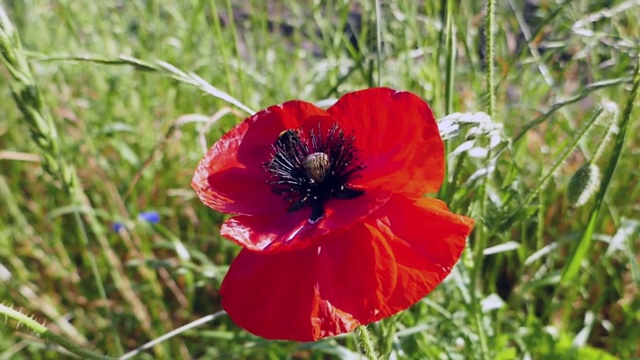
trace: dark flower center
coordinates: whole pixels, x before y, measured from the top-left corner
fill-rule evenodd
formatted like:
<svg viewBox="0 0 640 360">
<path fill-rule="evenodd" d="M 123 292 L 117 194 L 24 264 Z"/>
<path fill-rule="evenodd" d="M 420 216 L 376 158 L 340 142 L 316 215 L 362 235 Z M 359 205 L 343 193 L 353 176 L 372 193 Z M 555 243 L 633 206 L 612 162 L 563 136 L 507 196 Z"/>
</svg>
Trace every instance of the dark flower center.
<svg viewBox="0 0 640 360">
<path fill-rule="evenodd" d="M 317 129 L 313 129 L 307 133 L 301 128 L 284 130 L 273 145 L 273 154 L 271 159 L 264 164 L 265 169 L 271 176 L 268 182 L 275 193 L 283 195 L 284 199 L 291 204 L 288 211 L 297 211 L 309 205 L 312 209 L 309 222 L 315 224 L 324 214 L 324 202 L 330 199 L 350 199 L 363 195 L 366 191 L 353 188 L 348 184 L 364 166 L 359 156 L 359 151 L 355 146 L 355 136 L 346 134 L 336 123 L 323 135 L 319 123 Z"/>
</svg>

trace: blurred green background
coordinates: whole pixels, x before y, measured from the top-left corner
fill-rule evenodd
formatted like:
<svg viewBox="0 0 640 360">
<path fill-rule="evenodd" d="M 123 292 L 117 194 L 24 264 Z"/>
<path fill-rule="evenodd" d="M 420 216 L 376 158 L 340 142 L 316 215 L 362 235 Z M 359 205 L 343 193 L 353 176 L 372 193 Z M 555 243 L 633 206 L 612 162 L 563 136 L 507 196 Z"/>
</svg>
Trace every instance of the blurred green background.
<svg viewBox="0 0 640 360">
<path fill-rule="evenodd" d="M 116 356 L 198 318 L 220 310 L 217 288 L 239 247 L 217 235 L 223 216 L 201 205 L 189 185 L 196 165 L 206 148 L 248 113 L 210 93 L 220 89 L 255 111 L 293 98 L 325 104 L 347 92 L 377 85 L 412 91 L 428 101 L 439 119 L 451 113 L 487 112 L 485 2 L 468 0 L 448 1 L 380 1 L 380 19 L 376 19 L 373 1 L 213 0 L 172 1 L 4 0 L 0 2 L 19 33 L 36 82 L 58 130 L 61 157 L 75 166 L 87 200 L 82 206 L 71 200 L 60 180 L 43 169 L 40 151 L 11 95 L 11 76 L 4 66 L 0 72 L 0 302 L 33 316 L 53 331 L 89 349 Z M 453 117 L 464 129 L 448 141 L 450 178 L 439 195 L 453 210 L 476 218 L 476 231 L 453 274 L 426 299 L 400 315 L 370 326 L 383 355 L 403 359 L 523 358 L 538 359 L 627 359 L 640 357 L 640 309 L 638 257 L 640 213 L 638 110 L 633 109 L 629 134 L 585 255 L 577 259 L 581 270 L 568 281 L 560 281 L 585 230 L 595 201 L 576 208 L 567 201 L 567 183 L 578 168 L 592 159 L 600 143 L 605 146 L 595 164 L 603 171 L 617 154 L 606 135 L 613 117 L 602 119 L 581 132 L 605 100 L 616 104 L 622 117 L 640 47 L 640 2 L 617 0 L 508 0 L 497 2 L 495 31 L 496 111 L 492 119 L 468 115 L 469 122 Z M 358 344 L 351 334 L 310 344 L 268 341 L 249 335 L 224 316 L 154 347 L 139 358 L 304 359 L 357 358 Z M 10 320 L 0 326 L 0 359 L 48 359 L 69 357 L 66 351 Z M 101 297 L 88 253 L 94 255 L 107 298 Z M 486 149 L 492 161 L 457 146 L 473 139 L 474 149 Z M 160 222 L 152 224 L 137 217 L 145 211 L 158 211 Z M 84 243 L 74 213 L 82 216 L 89 243 Z M 207 89 L 189 71 L 215 87 Z M 447 33 L 447 14 L 451 14 L 452 33 Z"/>
</svg>

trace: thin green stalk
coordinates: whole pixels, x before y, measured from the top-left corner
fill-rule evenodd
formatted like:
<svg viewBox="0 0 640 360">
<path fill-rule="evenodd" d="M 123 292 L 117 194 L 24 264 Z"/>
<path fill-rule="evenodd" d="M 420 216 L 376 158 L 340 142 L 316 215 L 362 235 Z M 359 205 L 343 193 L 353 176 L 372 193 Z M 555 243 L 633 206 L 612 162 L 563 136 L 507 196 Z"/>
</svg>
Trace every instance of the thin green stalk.
<svg viewBox="0 0 640 360">
<path fill-rule="evenodd" d="M 493 118 L 494 114 L 496 98 L 495 97 L 495 55 L 494 51 L 495 47 L 495 40 L 493 35 L 493 31 L 495 20 L 495 0 L 487 0 L 487 8 L 485 29 L 486 43 L 486 66 L 487 70 L 486 75 L 486 88 L 488 93 L 487 104 L 487 114 Z"/>
<path fill-rule="evenodd" d="M 211 13 L 210 15 L 212 20 L 213 26 L 213 30 L 219 42 L 219 49 L 222 60 L 222 63 L 227 83 L 230 87 L 233 83 L 232 78 L 232 74 L 231 69 L 227 60 L 230 58 L 230 54 L 228 52 L 228 47 L 223 45 L 227 43 L 227 41 L 223 33 L 222 25 L 220 21 L 220 14 L 217 7 L 217 0 L 210 0 L 209 5 Z"/>
<path fill-rule="evenodd" d="M 486 81 L 487 101 L 487 109 L 486 113 L 493 119 L 495 111 L 495 86 L 494 71 L 495 43 L 493 31 L 495 20 L 495 0 L 487 0 L 486 21 L 485 25 L 486 51 Z M 480 201 L 480 207 L 482 216 L 484 216 L 486 209 L 487 193 L 486 188 L 489 177 L 488 174 L 481 183 L 479 191 Z M 488 150 L 486 163 L 487 167 L 492 155 L 492 152 Z M 481 238 L 484 242 L 487 239 Z M 485 247 L 483 246 L 480 250 L 481 250 Z"/>
<path fill-rule="evenodd" d="M 489 359 L 489 353 L 490 353 L 488 345 L 487 336 L 485 332 L 484 325 L 482 317 L 482 310 L 479 299 L 474 295 L 472 295 L 472 299 L 474 306 L 473 313 L 474 311 L 474 320 L 479 338 L 480 342 L 480 352 L 481 350 L 480 359 Z M 472 291 L 472 294 L 475 294 L 475 291 Z"/>
<path fill-rule="evenodd" d="M 94 255 L 90 249 L 85 227 L 77 209 L 82 203 L 82 197 L 83 191 L 79 183 L 76 170 L 62 155 L 56 127 L 50 114 L 45 107 L 43 98 L 31 72 L 29 65 L 23 51 L 20 38 L 6 14 L 4 8 L 0 5 L 0 51 L 2 55 L 0 59 L 14 79 L 10 86 L 16 103 L 23 114 L 29 126 L 32 137 L 42 152 L 44 169 L 61 182 L 74 205 L 74 217 L 82 246 L 86 249 L 85 255 L 91 269 L 97 290 L 101 299 L 107 303 L 106 293 Z M 121 344 L 118 333 L 114 327 L 111 331 L 114 341 L 121 351 Z M 108 316 L 112 318 L 113 314 L 107 309 Z"/>
<path fill-rule="evenodd" d="M 129 352 L 118 358 L 118 360 L 125 360 L 130 359 L 142 352 L 155 346 L 167 340 L 187 331 L 207 323 L 216 319 L 220 316 L 227 313 L 224 311 L 220 311 L 213 314 L 208 315 L 184 325 L 161 336 Z"/>
<path fill-rule="evenodd" d="M 376 28 L 376 33 L 377 47 L 376 51 L 377 59 L 377 86 L 380 87 L 381 85 L 381 79 L 382 75 L 381 70 L 381 65 L 382 39 L 382 29 L 381 8 L 379 0 L 375 0 L 375 6 Z"/>
<path fill-rule="evenodd" d="M 566 106 L 577 102 L 585 98 L 594 92 L 604 88 L 613 87 L 630 82 L 632 78 L 628 78 L 624 78 L 608 79 L 592 83 L 583 87 L 580 92 L 570 97 L 564 99 L 553 104 L 551 108 L 533 120 L 528 123 L 513 137 L 512 144 L 515 144 L 522 140 L 529 131 L 536 126 L 541 124 L 551 117 L 555 112 Z M 506 145 L 502 145 L 498 151 L 500 151 L 506 147 Z"/>
<path fill-rule="evenodd" d="M 445 115 L 453 114 L 454 79 L 455 75 L 455 69 L 456 49 L 454 45 L 453 14 L 453 0 L 447 0 L 446 5 L 446 27 L 445 39 L 446 53 L 446 72 L 445 95 Z"/>
<path fill-rule="evenodd" d="M 0 315 L 4 315 L 6 318 L 10 318 L 27 327 L 41 337 L 61 346 L 70 352 L 84 359 L 107 360 L 111 360 L 116 359 L 111 357 L 102 355 L 82 348 L 76 344 L 59 335 L 56 334 L 40 323 L 31 317 L 3 304 L 0 304 Z"/>
<path fill-rule="evenodd" d="M 445 95 L 445 115 L 453 114 L 453 105 L 455 66 L 456 50 L 454 44 L 453 21 L 453 0 L 446 0 L 446 24 L 445 28 L 446 64 Z M 448 180 L 449 169 L 445 166 L 445 179 L 440 190 L 440 197 L 448 194 L 449 181 Z M 451 150 L 451 140 L 445 140 L 445 154 L 449 154 Z M 455 182 L 450 183 L 455 184 Z"/>
<path fill-rule="evenodd" d="M 226 0 L 226 8 L 229 20 L 229 28 L 234 40 L 233 45 L 233 49 L 236 60 L 238 64 L 237 72 L 238 76 L 238 89 L 241 101 L 246 102 L 245 94 L 246 90 L 245 81 L 245 76 L 242 67 L 242 58 L 239 49 L 239 40 L 238 33 L 236 29 L 236 24 L 233 10 L 232 5 L 230 0 Z M 228 83 L 229 88 L 233 87 L 233 83 Z"/>
<path fill-rule="evenodd" d="M 467 157 L 468 152 L 462 152 L 458 157 L 453 170 L 451 173 L 451 184 L 458 184 L 459 179 L 463 172 Z M 450 205 L 451 208 L 457 208 L 457 202 L 454 196 L 455 194 L 455 187 L 451 186 L 448 190 L 448 193 L 442 192 L 440 193 L 445 195 L 438 197 L 447 201 Z"/>
<path fill-rule="evenodd" d="M 478 297 L 480 279 L 482 266 L 484 259 L 483 251 L 486 247 L 489 235 L 484 226 L 480 226 L 475 229 L 474 238 L 475 242 L 474 247 L 474 267 L 473 274 L 471 278 L 471 287 L 472 303 L 476 328 L 480 341 L 480 358 L 484 359 L 488 359 L 490 353 L 488 345 L 487 337 L 485 332 L 480 301 Z M 495 56 L 495 42 L 493 29 L 495 21 L 495 0 L 487 0 L 486 21 L 485 25 L 486 51 L 486 76 L 487 108 L 486 113 L 493 119 L 495 112 L 495 76 L 494 72 Z M 480 183 L 479 191 L 480 211 L 481 216 L 486 216 L 487 202 L 487 186 L 489 179 L 489 173 Z M 485 162 L 485 166 L 488 166 L 492 155 L 492 151 L 488 151 Z"/>
<path fill-rule="evenodd" d="M 580 266 L 590 247 L 598 216 L 607 190 L 609 186 L 624 147 L 624 143 L 631 124 L 631 116 L 640 83 L 640 59 L 639 57 L 634 72 L 634 78 L 632 88 L 626 103 L 623 113 L 620 127 L 620 131 L 615 141 L 614 148 L 607 167 L 604 172 L 597 197 L 586 227 L 579 241 L 562 273 L 561 284 L 565 284 L 575 277 L 579 273 Z"/>
<path fill-rule="evenodd" d="M 193 72 L 186 72 L 179 69 L 171 64 L 164 61 L 157 61 L 153 63 L 147 62 L 140 59 L 124 55 L 122 55 L 117 58 L 113 59 L 89 56 L 68 56 L 38 57 L 37 61 L 61 61 L 84 62 L 106 65 L 114 65 L 119 66 L 124 65 L 131 66 L 140 71 L 156 73 L 162 75 L 168 76 L 180 82 L 193 86 L 210 95 L 237 107 L 250 115 L 254 114 L 256 110 L 253 110 L 229 94 L 215 87 Z"/>
<path fill-rule="evenodd" d="M 479 290 L 478 285 L 480 278 L 482 266 L 481 264 L 484 258 L 483 251 L 486 244 L 487 232 L 483 226 L 480 226 L 475 229 L 474 234 L 473 261 L 473 273 L 470 280 L 471 308 L 473 312 L 473 318 L 478 336 L 480 341 L 480 359 L 489 359 L 489 349 L 482 316 L 482 309 L 478 295 Z"/>
<path fill-rule="evenodd" d="M 578 145 L 580 140 L 588 133 L 591 128 L 597 121 L 604 109 L 599 108 L 592 117 L 580 130 L 573 138 L 572 142 L 567 146 L 565 146 L 563 151 L 552 166 L 550 170 L 541 178 L 522 204 L 524 206 L 528 205 L 537 195 L 540 190 L 547 182 L 560 166 L 569 156 Z"/>
<path fill-rule="evenodd" d="M 366 357 L 369 360 L 378 360 L 378 355 L 374 348 L 370 333 L 369 332 L 364 325 L 356 327 L 356 331 L 359 342 L 363 349 Z"/>
</svg>

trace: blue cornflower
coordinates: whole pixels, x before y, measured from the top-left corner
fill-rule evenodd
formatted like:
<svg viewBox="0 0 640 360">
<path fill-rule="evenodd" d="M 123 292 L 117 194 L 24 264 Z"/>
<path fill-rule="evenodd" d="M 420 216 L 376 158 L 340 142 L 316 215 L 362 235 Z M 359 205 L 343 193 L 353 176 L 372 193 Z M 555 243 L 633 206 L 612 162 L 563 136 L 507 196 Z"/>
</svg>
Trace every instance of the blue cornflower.
<svg viewBox="0 0 640 360">
<path fill-rule="evenodd" d="M 147 212 L 143 212 L 138 215 L 138 219 L 144 221 L 154 224 L 158 223 L 160 219 L 160 214 L 156 211 L 145 211 Z"/>
</svg>

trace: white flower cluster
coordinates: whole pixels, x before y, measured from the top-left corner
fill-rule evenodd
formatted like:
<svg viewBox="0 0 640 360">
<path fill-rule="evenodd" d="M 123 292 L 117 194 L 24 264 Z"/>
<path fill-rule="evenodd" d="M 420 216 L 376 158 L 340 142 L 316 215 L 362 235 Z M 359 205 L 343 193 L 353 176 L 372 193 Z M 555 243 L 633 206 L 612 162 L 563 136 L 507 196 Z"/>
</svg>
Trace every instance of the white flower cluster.
<svg viewBox="0 0 640 360">
<path fill-rule="evenodd" d="M 449 162 L 453 161 L 455 158 L 464 153 L 471 158 L 487 160 L 484 167 L 479 169 L 468 178 L 468 183 L 475 181 L 480 177 L 485 176 L 491 173 L 495 170 L 495 166 L 496 156 L 488 159 L 489 153 L 507 140 L 503 130 L 503 124 L 494 122 L 489 115 L 483 112 L 467 113 L 461 113 L 457 112 L 438 120 L 438 124 L 441 136 L 445 140 L 460 136 L 464 136 L 466 139 L 448 154 L 448 158 Z"/>
</svg>

